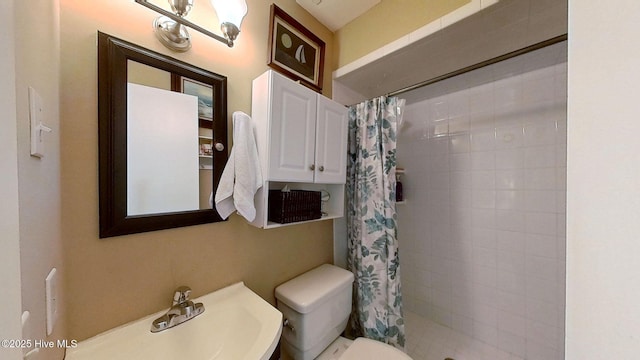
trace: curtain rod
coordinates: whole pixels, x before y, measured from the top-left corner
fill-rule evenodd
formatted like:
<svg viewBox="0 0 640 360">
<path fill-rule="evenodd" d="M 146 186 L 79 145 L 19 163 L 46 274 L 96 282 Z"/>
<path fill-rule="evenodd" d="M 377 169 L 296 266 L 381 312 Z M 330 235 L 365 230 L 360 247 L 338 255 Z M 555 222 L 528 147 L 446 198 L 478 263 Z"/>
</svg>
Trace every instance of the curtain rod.
<svg viewBox="0 0 640 360">
<path fill-rule="evenodd" d="M 454 71 L 428 80 L 423 81 L 413 85 L 388 93 L 387 96 L 396 96 L 412 90 L 416 89 L 436 83 L 465 73 L 491 65 L 524 54 L 564 41 L 568 39 L 567 33 L 538 43 L 537 43 L 491 59 Z"/>
</svg>

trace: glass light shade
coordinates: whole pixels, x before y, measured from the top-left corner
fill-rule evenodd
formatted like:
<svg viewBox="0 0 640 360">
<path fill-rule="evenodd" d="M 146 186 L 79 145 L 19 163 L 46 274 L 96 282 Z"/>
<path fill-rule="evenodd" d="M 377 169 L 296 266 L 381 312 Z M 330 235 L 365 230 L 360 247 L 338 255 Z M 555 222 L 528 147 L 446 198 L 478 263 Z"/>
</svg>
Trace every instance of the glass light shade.
<svg viewBox="0 0 640 360">
<path fill-rule="evenodd" d="M 239 29 L 242 21 L 247 12 L 247 5 L 245 0 L 211 0 L 211 4 L 212 4 L 217 14 L 220 24 L 229 23 L 233 24 Z"/>
</svg>

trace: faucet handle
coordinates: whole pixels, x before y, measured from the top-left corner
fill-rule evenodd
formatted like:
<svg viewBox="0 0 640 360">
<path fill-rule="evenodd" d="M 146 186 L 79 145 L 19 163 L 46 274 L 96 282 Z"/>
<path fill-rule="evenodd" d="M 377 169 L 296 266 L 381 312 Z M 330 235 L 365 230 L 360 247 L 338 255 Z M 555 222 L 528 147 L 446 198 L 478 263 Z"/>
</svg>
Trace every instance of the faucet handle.
<svg viewBox="0 0 640 360">
<path fill-rule="evenodd" d="M 173 299 L 173 305 L 177 305 L 185 302 L 189 300 L 191 292 L 191 288 L 187 286 L 179 286 L 175 291 Z"/>
</svg>

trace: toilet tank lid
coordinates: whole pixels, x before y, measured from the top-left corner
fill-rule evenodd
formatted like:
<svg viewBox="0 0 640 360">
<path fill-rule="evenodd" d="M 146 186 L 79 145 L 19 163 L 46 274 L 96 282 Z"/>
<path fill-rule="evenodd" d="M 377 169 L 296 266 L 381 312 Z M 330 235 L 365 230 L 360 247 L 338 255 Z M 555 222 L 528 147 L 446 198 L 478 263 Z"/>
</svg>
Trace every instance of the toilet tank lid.
<svg viewBox="0 0 640 360">
<path fill-rule="evenodd" d="M 333 265 L 328 264 L 324 264 L 282 284 L 275 289 L 275 295 L 277 299 L 296 311 L 300 313 L 308 313 L 328 299 L 332 297 L 352 284 L 354 277 L 351 272 Z"/>
</svg>

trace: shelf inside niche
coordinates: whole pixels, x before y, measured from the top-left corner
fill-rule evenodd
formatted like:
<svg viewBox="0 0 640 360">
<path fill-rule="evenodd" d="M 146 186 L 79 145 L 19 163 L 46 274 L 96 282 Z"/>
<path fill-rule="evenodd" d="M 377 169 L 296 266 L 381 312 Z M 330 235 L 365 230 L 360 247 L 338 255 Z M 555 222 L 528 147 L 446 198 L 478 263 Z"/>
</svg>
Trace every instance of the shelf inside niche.
<svg viewBox="0 0 640 360">
<path fill-rule="evenodd" d="M 290 190 L 296 190 L 327 191 L 332 195 L 322 210 L 328 214 L 318 219 L 308 220 L 282 224 L 266 220 L 266 215 L 265 218 L 266 222 L 264 226 L 265 229 L 269 229 L 301 224 L 320 221 L 340 218 L 344 216 L 344 204 L 342 200 L 344 199 L 344 184 L 323 184 L 311 183 L 289 182 L 279 182 L 269 181 L 268 184 L 268 190 L 281 189 L 288 185 Z"/>
</svg>

